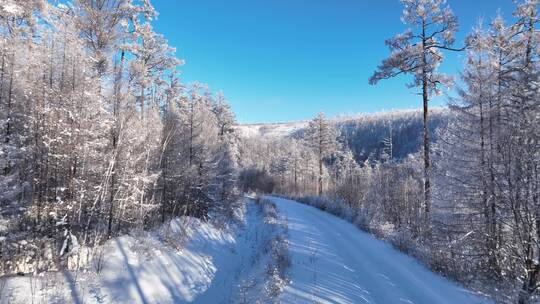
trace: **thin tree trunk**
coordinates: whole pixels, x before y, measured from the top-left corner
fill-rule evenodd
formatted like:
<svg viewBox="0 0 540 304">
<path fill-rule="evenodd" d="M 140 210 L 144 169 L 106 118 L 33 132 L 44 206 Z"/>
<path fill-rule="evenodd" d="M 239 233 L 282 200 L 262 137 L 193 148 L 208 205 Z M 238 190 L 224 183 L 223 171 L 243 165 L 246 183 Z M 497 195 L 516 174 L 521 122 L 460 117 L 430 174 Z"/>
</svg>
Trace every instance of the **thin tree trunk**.
<svg viewBox="0 0 540 304">
<path fill-rule="evenodd" d="M 423 31 L 422 36 L 422 87 L 423 109 L 423 129 L 424 165 L 424 208 L 426 224 L 428 224 L 430 217 L 431 192 L 430 177 L 430 152 L 429 129 L 428 103 L 429 101 L 428 89 L 427 60 L 426 39 L 425 26 L 425 20 L 422 27 Z"/>
<path fill-rule="evenodd" d="M 115 91 L 115 96 L 113 108 L 113 116 L 114 122 L 111 131 L 111 144 L 112 152 L 114 157 L 111 172 L 109 190 L 110 191 L 109 196 L 108 202 L 109 206 L 108 218 L 107 233 L 107 238 L 110 238 L 112 234 L 112 230 L 114 213 L 114 202 L 116 183 L 117 158 L 118 140 L 118 124 L 121 100 L 122 80 L 123 70 L 125 59 L 125 51 L 122 49 L 121 54 L 120 67 L 116 76 Z"/>
<path fill-rule="evenodd" d="M 319 135 L 318 133 L 319 139 L 319 168 L 318 187 L 318 195 L 322 197 L 323 191 L 323 141 L 323 123 L 322 118 L 319 122 Z"/>
<path fill-rule="evenodd" d="M 13 91 L 14 67 L 15 61 L 15 57 L 13 54 L 13 60 L 12 58 L 10 77 L 8 93 L 7 108 L 7 119 L 5 139 L 5 145 L 9 145 L 11 140 L 12 114 L 12 103 Z M 11 165 L 8 157 L 8 161 L 4 169 L 4 175 L 8 175 L 10 173 L 11 169 Z"/>
</svg>

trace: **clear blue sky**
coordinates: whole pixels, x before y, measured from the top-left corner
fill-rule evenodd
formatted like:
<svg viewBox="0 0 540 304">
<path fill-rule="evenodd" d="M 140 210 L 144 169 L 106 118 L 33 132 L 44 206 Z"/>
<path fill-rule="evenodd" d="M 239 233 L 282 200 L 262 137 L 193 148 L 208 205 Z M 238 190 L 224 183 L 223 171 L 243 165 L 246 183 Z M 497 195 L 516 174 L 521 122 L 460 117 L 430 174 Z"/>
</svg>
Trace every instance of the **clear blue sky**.
<svg viewBox="0 0 540 304">
<path fill-rule="evenodd" d="M 400 21 L 402 7 L 398 0 L 197 0 L 190 1 L 169 0 L 153 0 L 153 4 L 160 14 L 154 28 L 164 35 L 177 50 L 177 55 L 186 61 L 182 74 L 185 82 L 200 81 L 208 84 L 213 91 L 222 90 L 231 104 L 240 123 L 287 121 L 309 119 L 321 111 L 331 116 L 336 115 L 420 107 L 419 97 L 405 87 L 408 77 L 381 82 L 378 86 L 368 86 L 368 79 L 376 67 L 389 53 L 383 41 L 406 28 Z M 509 18 L 513 10 L 512 0 L 447 0 L 460 20 L 461 29 L 457 39 L 459 44 L 481 16 L 489 21 L 499 9 Z M 463 55 L 449 54 L 447 62 L 442 66 L 443 72 L 458 74 L 463 61 Z M 432 105 L 441 105 L 445 103 L 444 98 L 438 98 Z"/>
</svg>

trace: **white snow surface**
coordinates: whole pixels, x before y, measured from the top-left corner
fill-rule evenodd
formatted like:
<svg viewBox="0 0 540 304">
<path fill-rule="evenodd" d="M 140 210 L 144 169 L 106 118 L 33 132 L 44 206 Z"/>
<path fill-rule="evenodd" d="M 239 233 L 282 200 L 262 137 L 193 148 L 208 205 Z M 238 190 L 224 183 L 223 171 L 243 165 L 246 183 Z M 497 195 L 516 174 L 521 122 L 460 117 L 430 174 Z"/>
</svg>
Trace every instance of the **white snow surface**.
<svg viewBox="0 0 540 304">
<path fill-rule="evenodd" d="M 94 270 L 86 271 L 70 271 L 46 273 L 36 277 L 13 277 L 0 279 L 0 303 L 176 303 L 233 303 L 240 293 L 252 297 L 243 285 L 250 281 L 250 289 L 261 290 L 265 283 L 264 270 L 265 258 L 261 256 L 266 240 L 263 236 L 272 234 L 272 228 L 264 223 L 262 211 L 254 204 L 248 203 L 240 216 L 243 222 L 226 228 L 220 227 L 189 217 L 178 219 L 151 233 L 141 232 L 113 239 L 104 245 L 104 261 L 102 270 L 98 275 Z"/>
<path fill-rule="evenodd" d="M 412 258 L 395 250 L 388 244 L 375 238 L 371 235 L 361 231 L 351 224 L 334 216 L 309 206 L 292 201 L 273 197 L 266 197 L 276 204 L 281 216 L 288 221 L 289 247 L 291 263 L 290 274 L 290 283 L 285 289 L 281 296 L 282 303 L 388 303 L 445 304 L 490 303 L 488 300 L 460 287 L 446 279 L 433 273 Z"/>
<path fill-rule="evenodd" d="M 17 15 L 21 13 L 22 11 L 21 7 L 14 3 L 10 1 L 7 1 L 7 2 L 0 4 L 0 5 L 5 12 L 11 15 Z"/>
<path fill-rule="evenodd" d="M 266 303 L 371 303 L 462 304 L 491 302 L 433 273 L 413 259 L 395 250 L 389 245 L 358 229 L 350 223 L 315 208 L 292 201 L 273 197 L 265 197 L 276 204 L 281 223 L 286 224 L 290 267 L 287 271 L 288 285 L 284 287 L 278 299 L 270 298 L 267 293 L 269 253 L 268 242 L 277 229 L 265 224 L 264 215 L 256 204 L 248 203 L 241 213 L 242 223 L 225 229 L 191 218 L 178 219 L 152 233 L 140 232 L 114 239 L 104 245 L 104 264 L 100 275 L 92 271 L 70 271 L 47 273 L 37 277 L 13 277 L 0 279 L 0 303 Z"/>
<path fill-rule="evenodd" d="M 291 135 L 295 132 L 299 130 L 304 129 L 308 126 L 309 122 L 307 121 L 299 121 L 297 122 L 279 123 L 257 124 L 253 124 L 237 125 L 235 128 L 239 133 L 241 137 L 246 138 L 283 138 Z"/>
</svg>

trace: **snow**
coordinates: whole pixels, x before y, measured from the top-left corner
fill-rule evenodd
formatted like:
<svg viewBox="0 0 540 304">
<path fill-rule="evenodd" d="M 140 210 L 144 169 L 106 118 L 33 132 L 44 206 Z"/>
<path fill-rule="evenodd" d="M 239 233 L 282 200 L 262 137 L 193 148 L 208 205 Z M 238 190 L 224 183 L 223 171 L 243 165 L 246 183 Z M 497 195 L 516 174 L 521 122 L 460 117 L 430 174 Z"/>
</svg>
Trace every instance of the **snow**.
<svg viewBox="0 0 540 304">
<path fill-rule="evenodd" d="M 278 301 L 285 303 L 488 303 L 489 301 L 431 272 L 419 263 L 345 221 L 312 207 L 288 200 L 271 197 L 264 197 L 276 204 L 279 217 L 269 204 L 258 205 L 249 200 L 235 217 L 241 220 L 236 224 L 223 224 L 218 226 L 189 217 L 174 220 L 153 232 L 137 232 L 111 240 L 98 250 L 95 261 L 102 259 L 102 264 L 94 262 L 94 268 L 86 271 L 46 273 L 36 277 L 9 277 L 1 280 L 0 303 L 243 303 L 266 303 Z M 276 269 L 285 270 L 286 277 L 276 277 Z M 101 272 L 95 273 L 96 265 L 100 265 Z"/>
<path fill-rule="evenodd" d="M 247 139 L 257 138 L 278 139 L 290 137 L 301 131 L 306 129 L 309 125 L 309 121 L 292 121 L 294 122 L 270 123 L 248 124 L 242 124 L 235 126 L 235 128 L 241 137 Z M 337 126 L 346 123 L 364 121 L 373 121 L 388 120 L 397 117 L 404 117 L 416 115 L 421 115 L 421 109 L 403 109 L 401 110 L 391 110 L 371 113 L 353 114 L 337 116 L 329 118 L 329 121 Z M 443 113 L 447 109 L 439 107 L 435 107 L 431 109 L 432 114 L 437 113 Z"/>
<path fill-rule="evenodd" d="M 273 197 L 267 197 L 275 202 L 282 217 L 288 221 L 288 227 L 291 265 L 290 274 L 291 282 L 285 289 L 281 296 L 282 303 L 444 303 L 452 304 L 457 303 L 489 303 L 489 301 L 458 286 L 448 280 L 433 273 L 413 259 L 397 251 L 389 245 L 358 229 L 350 223 L 315 208 L 292 201 Z"/>
<path fill-rule="evenodd" d="M 140 232 L 114 239 L 103 246 L 101 271 L 98 275 L 94 269 L 87 271 L 49 273 L 36 277 L 18 277 L 4 278 L 5 287 L 0 292 L 0 303 L 32 303 L 39 302 L 50 303 L 230 303 L 241 291 L 246 294 L 245 282 L 250 281 L 250 289 L 259 290 L 265 283 L 263 274 L 265 257 L 260 255 L 267 239 L 262 236 L 271 235 L 271 227 L 264 222 L 261 208 L 252 203 L 244 205 L 244 212 L 238 216 L 245 222 L 228 225 L 222 223 L 221 227 L 193 218 L 186 217 L 175 220 L 152 233 Z"/>
<path fill-rule="evenodd" d="M 7 3 L 2 4 L 2 9 L 7 13 L 13 15 L 17 15 L 21 13 L 22 11 L 21 7 L 20 7 L 16 4 L 11 2 L 7 2 Z"/>
<path fill-rule="evenodd" d="M 282 123 L 264 124 L 251 124 L 239 125 L 235 127 L 241 137 L 246 138 L 282 138 L 287 137 L 293 135 L 297 131 L 304 129 L 308 126 L 308 121 L 299 121 L 297 122 Z"/>
</svg>

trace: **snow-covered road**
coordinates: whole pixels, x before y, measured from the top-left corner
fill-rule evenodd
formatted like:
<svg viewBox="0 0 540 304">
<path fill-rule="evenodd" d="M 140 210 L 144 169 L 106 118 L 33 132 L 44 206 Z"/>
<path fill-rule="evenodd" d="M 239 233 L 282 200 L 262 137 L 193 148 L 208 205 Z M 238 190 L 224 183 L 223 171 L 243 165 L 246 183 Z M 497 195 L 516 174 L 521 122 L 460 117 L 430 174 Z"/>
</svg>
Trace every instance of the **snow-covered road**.
<svg viewBox="0 0 540 304">
<path fill-rule="evenodd" d="M 389 245 L 358 229 L 351 224 L 334 216 L 311 207 L 293 201 L 271 197 L 270 199 L 275 202 L 282 218 L 288 222 L 291 265 L 290 273 L 292 282 L 285 289 L 281 297 L 282 302 L 287 303 L 424 303 L 428 304 L 445 303 L 453 304 L 480 303 L 490 302 L 433 273 L 413 259 L 395 250 Z"/>
</svg>

